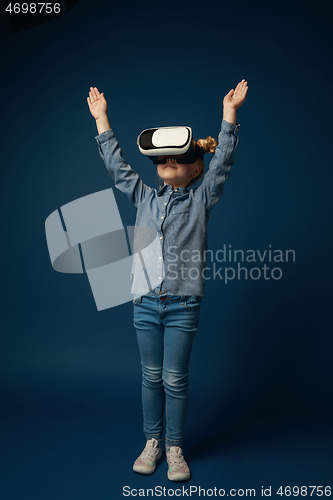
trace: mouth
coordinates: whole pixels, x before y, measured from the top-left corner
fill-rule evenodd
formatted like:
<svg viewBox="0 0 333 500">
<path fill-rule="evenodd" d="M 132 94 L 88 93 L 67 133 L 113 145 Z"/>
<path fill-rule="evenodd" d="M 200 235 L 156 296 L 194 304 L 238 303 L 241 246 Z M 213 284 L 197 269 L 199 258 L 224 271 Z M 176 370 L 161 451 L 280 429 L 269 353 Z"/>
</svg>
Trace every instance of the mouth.
<svg viewBox="0 0 333 500">
<path fill-rule="evenodd" d="M 165 169 L 166 168 L 174 168 L 175 170 L 176 166 L 171 165 L 167 165 L 163 168 Z"/>
</svg>

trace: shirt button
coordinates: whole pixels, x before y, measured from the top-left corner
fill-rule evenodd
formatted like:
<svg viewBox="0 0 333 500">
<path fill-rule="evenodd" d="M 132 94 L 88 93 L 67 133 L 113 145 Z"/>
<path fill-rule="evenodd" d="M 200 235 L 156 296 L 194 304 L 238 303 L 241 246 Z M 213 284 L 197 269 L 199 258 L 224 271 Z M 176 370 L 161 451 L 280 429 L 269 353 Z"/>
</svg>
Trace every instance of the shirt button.
<svg viewBox="0 0 333 500">
<path fill-rule="evenodd" d="M 164 203 L 164 205 L 167 205 L 167 203 Z"/>
<path fill-rule="evenodd" d="M 160 276 L 159 279 L 162 279 Z"/>
<path fill-rule="evenodd" d="M 159 238 L 162 239 L 162 236 Z"/>
<path fill-rule="evenodd" d="M 160 218 L 163 219 L 165 217 L 163 216 Z"/>
<path fill-rule="evenodd" d="M 177 189 L 175 189 L 175 192 L 177 192 Z"/>
<path fill-rule="evenodd" d="M 162 259 L 162 257 L 159 257 L 159 259 Z"/>
</svg>

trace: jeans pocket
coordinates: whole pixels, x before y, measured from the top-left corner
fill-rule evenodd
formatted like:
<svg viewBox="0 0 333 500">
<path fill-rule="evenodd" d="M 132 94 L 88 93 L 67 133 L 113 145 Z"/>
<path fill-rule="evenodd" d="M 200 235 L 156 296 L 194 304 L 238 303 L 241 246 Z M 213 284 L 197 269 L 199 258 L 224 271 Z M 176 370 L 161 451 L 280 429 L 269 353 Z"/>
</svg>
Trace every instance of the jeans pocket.
<svg viewBox="0 0 333 500">
<path fill-rule="evenodd" d="M 141 302 L 142 302 L 142 296 L 135 294 L 134 295 L 134 299 L 133 297 L 132 303 L 135 305 Z"/>
<path fill-rule="evenodd" d="M 185 302 L 185 308 L 190 309 L 199 309 L 201 305 L 202 296 L 187 296 Z"/>
</svg>

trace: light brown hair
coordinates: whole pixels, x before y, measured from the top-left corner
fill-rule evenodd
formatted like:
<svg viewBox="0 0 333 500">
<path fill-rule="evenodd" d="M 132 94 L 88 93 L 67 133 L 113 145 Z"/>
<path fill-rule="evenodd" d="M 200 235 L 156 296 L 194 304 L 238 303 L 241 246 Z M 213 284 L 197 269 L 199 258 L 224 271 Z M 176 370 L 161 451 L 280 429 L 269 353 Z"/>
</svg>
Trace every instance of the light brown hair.
<svg viewBox="0 0 333 500">
<path fill-rule="evenodd" d="M 195 144 L 197 144 L 201 147 L 203 148 L 203 153 L 210 153 L 214 154 L 217 146 L 218 144 L 217 140 L 211 137 L 212 136 L 207 136 L 206 139 L 200 139 L 195 142 L 192 138 L 192 144 L 195 148 Z M 203 175 L 204 175 L 205 167 L 204 161 L 197 159 L 196 164 L 201 166 L 201 170 L 197 177 L 193 178 L 189 183 L 188 186 L 189 186 L 195 183 L 200 180 Z"/>
</svg>

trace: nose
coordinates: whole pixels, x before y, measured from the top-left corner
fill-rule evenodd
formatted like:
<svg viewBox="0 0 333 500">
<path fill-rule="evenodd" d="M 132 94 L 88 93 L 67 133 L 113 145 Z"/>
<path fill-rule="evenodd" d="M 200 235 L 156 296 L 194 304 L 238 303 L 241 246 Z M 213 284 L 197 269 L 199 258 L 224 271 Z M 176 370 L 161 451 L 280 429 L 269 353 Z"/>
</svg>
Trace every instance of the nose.
<svg viewBox="0 0 333 500">
<path fill-rule="evenodd" d="M 167 157 L 166 162 L 177 162 L 177 160 L 173 158 L 168 158 Z"/>
</svg>

